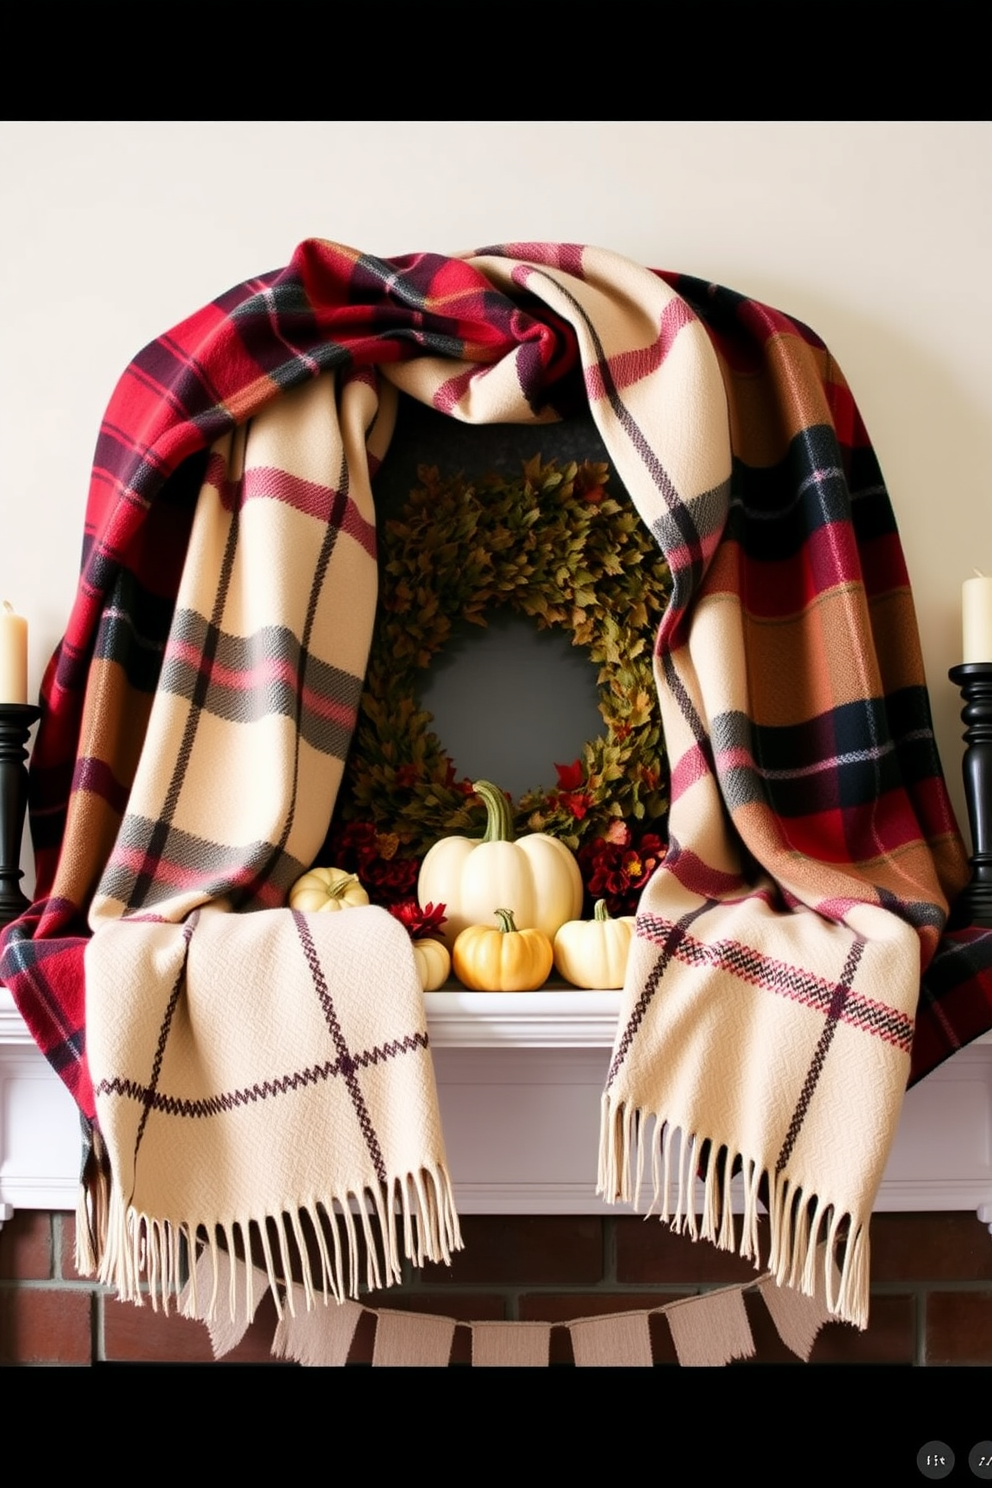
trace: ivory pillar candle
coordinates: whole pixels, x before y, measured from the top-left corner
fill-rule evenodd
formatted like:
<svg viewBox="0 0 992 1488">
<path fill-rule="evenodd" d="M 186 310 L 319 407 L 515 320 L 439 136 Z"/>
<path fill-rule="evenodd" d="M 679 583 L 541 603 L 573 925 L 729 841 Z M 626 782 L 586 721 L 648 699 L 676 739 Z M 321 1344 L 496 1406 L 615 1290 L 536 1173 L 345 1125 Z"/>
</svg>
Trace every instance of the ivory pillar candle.
<svg viewBox="0 0 992 1488">
<path fill-rule="evenodd" d="M 27 700 L 27 622 L 25 618 L 15 613 L 8 601 L 4 600 L 0 612 L 0 703 L 26 704 Z"/>
<path fill-rule="evenodd" d="M 975 577 L 965 580 L 962 587 L 963 663 L 992 663 L 992 578 L 980 574 Z"/>
</svg>

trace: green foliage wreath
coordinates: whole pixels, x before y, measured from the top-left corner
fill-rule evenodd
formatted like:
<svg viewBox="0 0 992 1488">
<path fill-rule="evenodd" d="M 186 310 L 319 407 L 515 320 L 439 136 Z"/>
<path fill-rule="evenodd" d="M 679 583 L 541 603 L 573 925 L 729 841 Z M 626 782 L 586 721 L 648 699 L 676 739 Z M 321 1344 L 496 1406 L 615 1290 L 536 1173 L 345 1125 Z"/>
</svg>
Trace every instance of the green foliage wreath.
<svg viewBox="0 0 992 1488">
<path fill-rule="evenodd" d="M 599 704 L 606 733 L 586 744 L 574 764 L 558 767 L 558 787 L 529 790 L 513 805 L 516 829 L 550 832 L 574 850 L 622 822 L 646 824 L 663 817 L 667 807 L 667 777 L 652 669 L 653 639 L 671 588 L 668 569 L 628 498 L 607 495 L 608 466 L 544 463 L 536 456 L 515 479 L 489 475 L 475 485 L 424 466 L 399 519 L 388 521 L 381 536 L 382 574 L 380 605 L 357 728 L 334 821 L 371 823 L 403 858 L 421 857 L 437 839 L 450 833 L 482 834 L 486 814 L 430 727 L 432 716 L 417 704 L 418 682 L 461 620 L 485 628 L 487 612 L 502 604 L 534 620 L 538 629 L 562 627 L 598 668 Z"/>
</svg>

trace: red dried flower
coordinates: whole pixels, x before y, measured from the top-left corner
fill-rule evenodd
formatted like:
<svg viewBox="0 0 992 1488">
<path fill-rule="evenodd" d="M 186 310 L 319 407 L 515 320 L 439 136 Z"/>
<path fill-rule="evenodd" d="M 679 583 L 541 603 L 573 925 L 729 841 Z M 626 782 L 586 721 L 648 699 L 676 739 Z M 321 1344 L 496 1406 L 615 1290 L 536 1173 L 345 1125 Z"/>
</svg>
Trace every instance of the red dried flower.
<svg viewBox="0 0 992 1488">
<path fill-rule="evenodd" d="M 387 907 L 414 897 L 421 859 L 402 855 L 398 836 L 394 833 L 380 833 L 371 822 L 352 821 L 343 824 L 331 835 L 326 845 L 326 854 L 339 867 L 356 875 L 369 894 L 372 903 Z"/>
<path fill-rule="evenodd" d="M 604 898 L 611 916 L 635 914 L 641 891 L 664 856 L 666 849 L 662 839 L 655 833 L 645 833 L 636 846 L 632 844 L 630 830 L 625 826 L 623 831 L 624 841 L 599 838 L 581 847 L 577 855 L 587 892 L 593 899 Z"/>
<path fill-rule="evenodd" d="M 581 821 L 586 815 L 592 804 L 592 796 L 588 793 L 570 793 L 568 794 L 559 794 L 556 798 L 556 802 L 566 808 L 577 821 Z"/>
<path fill-rule="evenodd" d="M 422 908 L 415 900 L 409 899 L 390 906 L 390 912 L 405 926 L 412 940 L 438 936 L 441 926 L 446 920 L 446 904 L 435 905 L 430 902 Z"/>
<path fill-rule="evenodd" d="M 555 763 L 555 767 L 558 777 L 558 787 L 560 791 L 567 792 L 576 791 L 584 782 L 584 770 L 580 759 L 576 759 L 572 764 L 564 765 Z"/>
<path fill-rule="evenodd" d="M 402 858 L 397 856 L 387 860 L 376 858 L 361 864 L 357 870 L 360 880 L 367 890 L 373 903 L 390 907 L 414 895 L 420 864 L 418 859 Z"/>
</svg>

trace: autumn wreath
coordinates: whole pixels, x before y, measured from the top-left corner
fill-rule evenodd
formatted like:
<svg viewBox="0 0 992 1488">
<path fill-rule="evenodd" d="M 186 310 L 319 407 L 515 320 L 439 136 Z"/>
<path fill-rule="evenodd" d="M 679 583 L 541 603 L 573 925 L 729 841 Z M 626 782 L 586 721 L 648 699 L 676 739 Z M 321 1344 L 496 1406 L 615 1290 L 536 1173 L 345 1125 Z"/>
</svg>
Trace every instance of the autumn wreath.
<svg viewBox="0 0 992 1488">
<path fill-rule="evenodd" d="M 381 536 L 381 597 L 359 718 L 327 847 L 335 862 L 358 872 L 375 901 L 396 904 L 414 893 L 418 864 L 429 847 L 446 834 L 482 835 L 486 812 L 431 728 L 432 716 L 418 703 L 418 683 L 459 622 L 486 627 L 488 612 L 501 605 L 533 620 L 538 629 L 561 627 L 598 668 L 599 707 L 606 728 L 571 764 L 557 765 L 558 785 L 527 790 L 513 805 L 516 830 L 550 832 L 578 853 L 588 883 L 593 876 L 618 908 L 622 897 L 601 885 L 638 888 L 658 858 L 668 798 L 664 748 L 652 671 L 654 637 L 670 591 L 670 572 L 627 497 L 608 494 L 606 463 L 543 463 L 537 456 L 515 477 L 489 475 L 474 484 L 425 466 L 399 517 L 386 523 Z"/>
</svg>

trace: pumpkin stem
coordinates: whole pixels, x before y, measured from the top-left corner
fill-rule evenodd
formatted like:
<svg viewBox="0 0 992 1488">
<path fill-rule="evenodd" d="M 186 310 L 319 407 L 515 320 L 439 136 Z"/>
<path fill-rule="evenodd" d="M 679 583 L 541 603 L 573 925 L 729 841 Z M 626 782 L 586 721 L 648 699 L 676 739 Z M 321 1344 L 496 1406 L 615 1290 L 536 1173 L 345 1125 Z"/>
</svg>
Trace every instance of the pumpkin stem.
<svg viewBox="0 0 992 1488">
<path fill-rule="evenodd" d="M 329 897 L 339 898 L 344 896 L 350 886 L 360 883 L 356 874 L 346 874 L 328 882 L 326 891 Z"/>
<path fill-rule="evenodd" d="M 510 804 L 505 795 L 496 785 L 484 780 L 473 783 L 473 790 L 483 801 L 487 810 L 487 824 L 481 843 L 498 842 L 514 842 L 515 832 Z"/>
<path fill-rule="evenodd" d="M 594 909 L 594 919 L 597 921 L 608 921 L 610 917 L 605 899 L 600 899 L 596 901 Z"/>
<path fill-rule="evenodd" d="M 515 925 L 513 911 L 506 909 L 497 909 L 493 911 L 499 922 L 499 928 L 502 933 L 517 933 L 517 928 Z"/>
</svg>

